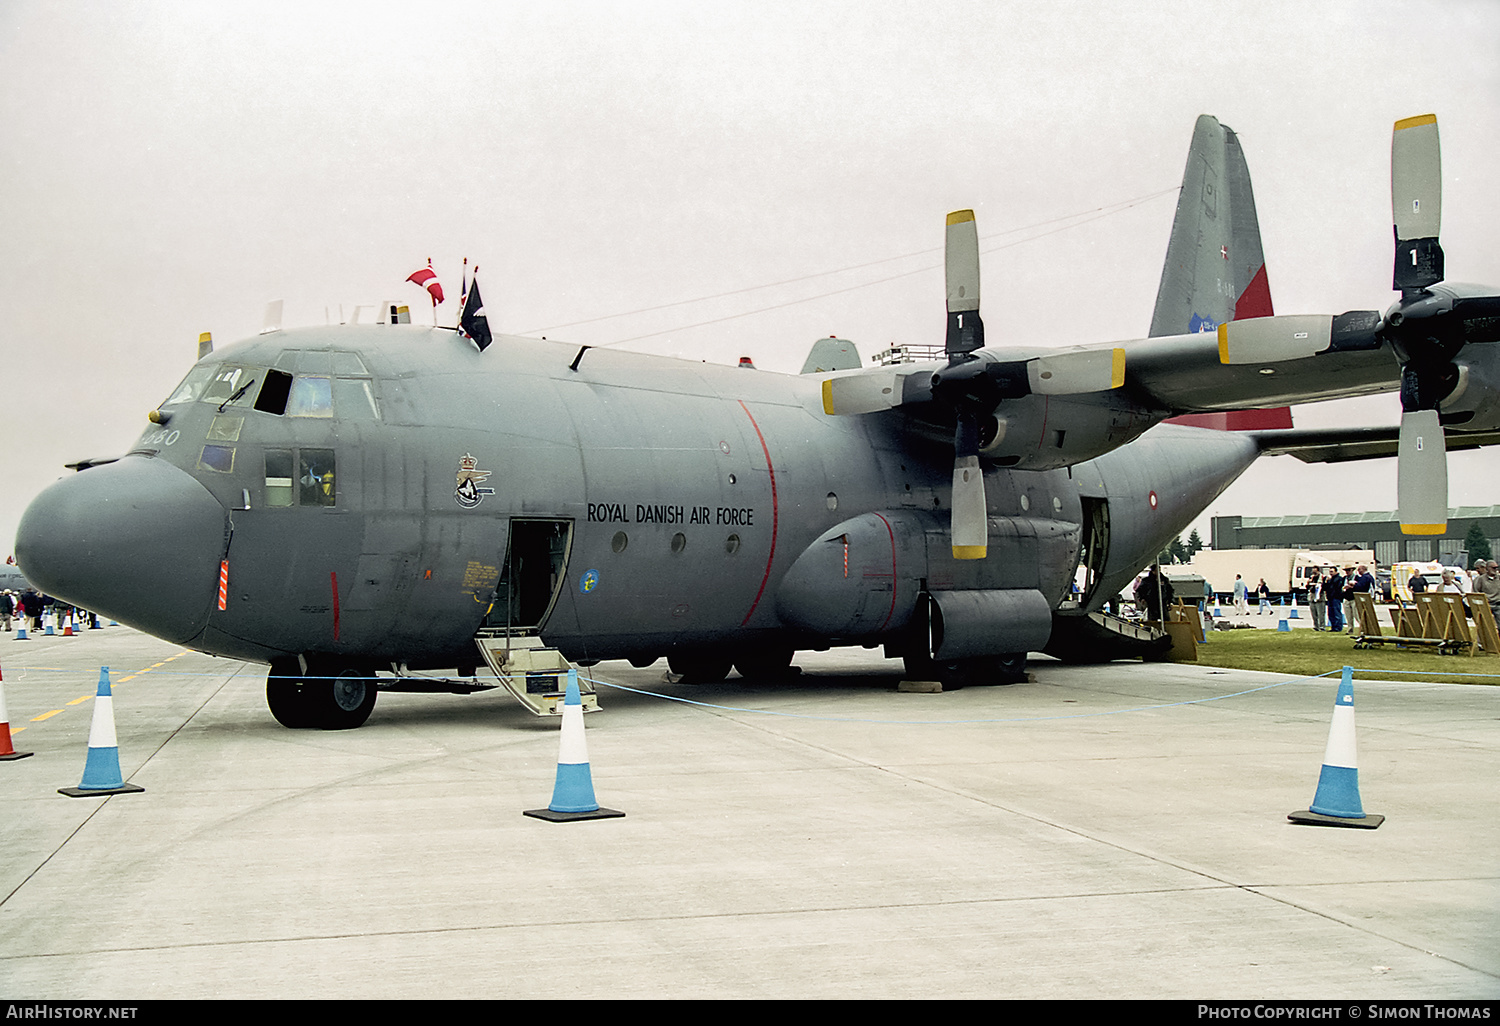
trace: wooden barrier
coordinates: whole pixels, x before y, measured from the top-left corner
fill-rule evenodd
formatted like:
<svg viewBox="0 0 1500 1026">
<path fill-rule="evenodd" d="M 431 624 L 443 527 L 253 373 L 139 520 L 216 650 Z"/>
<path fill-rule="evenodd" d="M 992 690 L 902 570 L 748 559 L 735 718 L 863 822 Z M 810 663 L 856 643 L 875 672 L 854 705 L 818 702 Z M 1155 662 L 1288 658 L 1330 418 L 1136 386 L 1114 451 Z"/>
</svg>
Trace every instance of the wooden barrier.
<svg viewBox="0 0 1500 1026">
<path fill-rule="evenodd" d="M 1483 595 L 1477 595 L 1470 601 L 1477 639 L 1485 655 L 1500 656 L 1500 634 L 1493 611 Z M 1475 651 L 1471 647 L 1471 654 Z"/>
<path fill-rule="evenodd" d="M 1400 648 L 1435 647 L 1440 654 L 1455 654 L 1467 651 L 1469 655 L 1486 654 L 1500 654 L 1500 637 L 1496 636 L 1494 616 L 1480 596 L 1474 604 L 1476 620 L 1472 633 L 1465 610 L 1464 596 L 1453 593 L 1422 593 L 1413 596 L 1413 609 L 1401 605 L 1399 614 L 1393 614 L 1396 636 L 1383 636 L 1375 619 L 1373 605 L 1368 596 L 1355 595 L 1356 610 L 1363 604 L 1368 609 L 1359 614 L 1362 625 L 1373 624 L 1373 632 L 1363 632 L 1356 639 L 1355 648 L 1369 648 L 1391 643 Z"/>
</svg>

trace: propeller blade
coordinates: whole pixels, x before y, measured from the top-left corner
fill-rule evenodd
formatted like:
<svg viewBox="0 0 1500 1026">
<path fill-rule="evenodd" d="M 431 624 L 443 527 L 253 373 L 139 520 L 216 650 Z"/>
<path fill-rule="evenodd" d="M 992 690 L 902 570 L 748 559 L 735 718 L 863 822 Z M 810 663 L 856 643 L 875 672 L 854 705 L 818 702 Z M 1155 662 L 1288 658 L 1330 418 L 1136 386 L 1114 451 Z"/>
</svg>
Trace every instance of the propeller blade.
<svg viewBox="0 0 1500 1026">
<path fill-rule="evenodd" d="M 1404 534 L 1425 535 L 1443 534 L 1446 529 L 1447 493 L 1446 451 L 1443 430 L 1436 410 L 1403 411 L 1398 438 L 1398 501 L 1401 529 Z"/>
<path fill-rule="evenodd" d="M 1426 288 L 1444 279 L 1443 253 L 1438 241 L 1441 219 L 1441 164 L 1438 128 L 1436 116 L 1429 114 L 1397 121 L 1393 129 L 1391 159 L 1392 208 L 1396 247 L 1392 287 L 1403 291 Z"/>
<path fill-rule="evenodd" d="M 1064 352 L 1036 358 L 1027 362 L 1028 382 L 1033 393 L 1048 395 L 1072 395 L 1111 390 L 1123 386 L 1126 356 L 1123 347 L 1103 350 Z"/>
<path fill-rule="evenodd" d="M 901 374 L 894 368 L 867 368 L 854 374 L 826 378 L 822 384 L 823 411 L 828 415 L 859 414 L 882 411 L 901 404 L 902 396 Z"/>
<path fill-rule="evenodd" d="M 951 540 L 953 558 L 963 560 L 985 558 L 987 551 L 987 510 L 982 471 L 977 456 L 964 456 L 955 461 L 953 483 Z"/>
<path fill-rule="evenodd" d="M 1283 315 L 1232 321 L 1220 324 L 1217 329 L 1220 360 L 1222 364 L 1246 364 L 1272 362 L 1309 357 L 1328 348 L 1332 337 L 1334 318 L 1330 315 Z"/>
<path fill-rule="evenodd" d="M 945 350 L 950 358 L 965 355 L 984 345 L 983 326 L 979 316 L 980 296 L 979 261 L 977 227 L 972 209 L 952 212 L 948 215 L 945 242 L 945 269 L 948 321 Z"/>
<path fill-rule="evenodd" d="M 977 414 L 969 410 L 959 409 L 955 440 L 955 461 L 952 492 L 951 546 L 954 559 L 984 559 L 987 552 L 987 508 L 982 469 L 978 458 L 979 426 Z"/>
</svg>

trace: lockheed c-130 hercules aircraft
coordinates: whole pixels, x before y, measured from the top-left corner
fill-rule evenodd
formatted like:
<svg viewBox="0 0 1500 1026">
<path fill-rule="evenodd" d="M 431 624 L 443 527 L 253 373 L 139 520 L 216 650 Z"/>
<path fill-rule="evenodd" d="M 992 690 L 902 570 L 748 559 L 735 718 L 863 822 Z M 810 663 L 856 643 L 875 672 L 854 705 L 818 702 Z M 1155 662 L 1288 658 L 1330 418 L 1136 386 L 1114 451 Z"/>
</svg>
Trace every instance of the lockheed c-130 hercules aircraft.
<svg viewBox="0 0 1500 1026">
<path fill-rule="evenodd" d="M 971 211 L 948 216 L 946 340 L 941 359 L 864 367 L 839 343 L 817 346 L 800 376 L 506 336 L 485 347 L 471 293 L 462 331 L 383 323 L 274 331 L 203 355 L 129 453 L 52 484 L 26 510 L 15 544 L 20 567 L 43 590 L 173 642 L 209 653 L 269 663 L 268 705 L 286 726 L 353 727 L 365 722 L 379 689 L 422 688 L 406 671 L 451 669 L 472 676 L 482 650 L 497 668 L 667 658 L 673 671 L 698 681 L 785 671 L 797 650 L 877 644 L 926 679 L 991 683 L 1015 680 L 1031 650 L 1087 661 L 1140 650 L 1098 611 L 1262 452 L 1335 460 L 1396 454 L 1396 432 L 1234 431 L 1160 422 L 1186 414 L 1229 428 L 1242 411 L 1402 388 L 1401 507 L 1412 525 L 1440 525 L 1447 509 L 1441 418 L 1454 448 L 1496 440 L 1497 404 L 1500 302 L 1495 290 L 1444 285 L 1436 215 L 1439 179 L 1435 117 L 1397 122 L 1392 164 L 1399 301 L 1387 311 L 1318 318 L 1273 316 L 1249 176 L 1235 133 L 1205 115 L 1195 129 L 1149 338 L 1061 350 L 986 339 L 980 315 L 977 232 Z"/>
</svg>

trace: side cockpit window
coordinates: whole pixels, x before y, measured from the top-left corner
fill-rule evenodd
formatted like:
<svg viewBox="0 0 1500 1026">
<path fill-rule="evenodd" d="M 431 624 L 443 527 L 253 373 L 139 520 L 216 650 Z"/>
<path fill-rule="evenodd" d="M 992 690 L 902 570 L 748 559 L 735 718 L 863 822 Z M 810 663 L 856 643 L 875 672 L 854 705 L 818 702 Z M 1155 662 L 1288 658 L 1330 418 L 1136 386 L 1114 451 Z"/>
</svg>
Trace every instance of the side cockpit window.
<svg viewBox="0 0 1500 1026">
<path fill-rule="evenodd" d="M 337 478 L 334 449 L 265 449 L 265 499 L 267 507 L 332 507 L 337 505 Z"/>
</svg>

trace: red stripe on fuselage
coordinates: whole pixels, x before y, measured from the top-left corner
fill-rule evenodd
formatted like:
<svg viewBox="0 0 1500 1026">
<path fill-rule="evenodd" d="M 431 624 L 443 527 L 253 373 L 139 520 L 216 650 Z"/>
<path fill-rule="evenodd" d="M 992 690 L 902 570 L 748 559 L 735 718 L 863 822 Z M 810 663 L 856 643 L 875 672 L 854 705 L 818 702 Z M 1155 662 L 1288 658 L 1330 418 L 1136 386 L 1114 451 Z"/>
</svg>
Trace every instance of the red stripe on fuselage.
<svg viewBox="0 0 1500 1026">
<path fill-rule="evenodd" d="M 340 630 L 340 611 L 336 571 L 330 573 L 332 596 L 333 628 L 333 640 L 338 642 Z"/>
<path fill-rule="evenodd" d="M 745 626 L 750 620 L 757 608 L 768 582 L 775 551 L 777 535 L 779 511 L 775 474 L 769 451 L 760 428 L 744 402 L 739 401 L 755 431 L 765 457 L 770 479 L 772 506 L 772 527 L 770 549 L 762 582 L 755 598 L 741 625 Z"/>
</svg>

